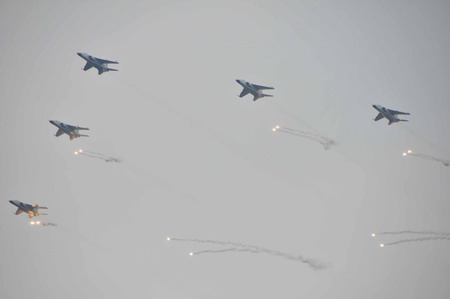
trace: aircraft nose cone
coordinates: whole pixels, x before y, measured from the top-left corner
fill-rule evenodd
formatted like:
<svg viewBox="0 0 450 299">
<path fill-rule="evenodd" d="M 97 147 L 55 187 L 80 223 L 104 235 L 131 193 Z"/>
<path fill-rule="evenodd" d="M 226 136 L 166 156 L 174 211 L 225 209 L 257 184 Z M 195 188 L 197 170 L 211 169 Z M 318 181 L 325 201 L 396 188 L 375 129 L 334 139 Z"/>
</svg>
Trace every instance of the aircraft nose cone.
<svg viewBox="0 0 450 299">
<path fill-rule="evenodd" d="M 53 124 L 54 124 L 54 121 L 53 120 L 49 120 L 50 123 Z"/>
<path fill-rule="evenodd" d="M 372 107 L 376 109 L 377 107 L 377 105 L 372 105 Z"/>
<path fill-rule="evenodd" d="M 13 201 L 11 200 L 8 201 L 12 204 L 13 204 Z"/>
</svg>

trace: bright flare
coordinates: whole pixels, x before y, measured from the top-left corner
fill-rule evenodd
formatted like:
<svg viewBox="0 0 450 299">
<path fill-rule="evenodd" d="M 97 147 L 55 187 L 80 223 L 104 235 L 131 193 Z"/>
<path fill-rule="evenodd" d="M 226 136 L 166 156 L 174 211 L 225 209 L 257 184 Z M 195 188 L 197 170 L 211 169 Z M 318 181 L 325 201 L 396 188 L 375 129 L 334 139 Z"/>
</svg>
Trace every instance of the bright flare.
<svg viewBox="0 0 450 299">
<path fill-rule="evenodd" d="M 403 156 L 407 156 L 407 155 L 406 151 L 404 154 L 403 152 Z"/>
<path fill-rule="evenodd" d="M 34 225 L 35 223 L 36 222 L 32 221 L 31 220 L 30 225 Z"/>
<path fill-rule="evenodd" d="M 79 149 L 79 152 L 82 153 L 83 151 L 83 149 Z"/>
<path fill-rule="evenodd" d="M 169 241 L 172 239 L 169 237 L 167 237 L 166 240 Z"/>
<path fill-rule="evenodd" d="M 372 233 L 371 236 L 374 237 L 377 235 L 374 233 Z"/>
<path fill-rule="evenodd" d="M 385 245 L 382 243 L 381 242 L 380 247 L 384 247 Z"/>
<path fill-rule="evenodd" d="M 407 153 L 410 154 L 412 153 L 412 150 L 408 150 Z"/>
<path fill-rule="evenodd" d="M 193 256 L 194 254 L 195 253 L 191 252 L 190 251 L 189 256 Z"/>
</svg>

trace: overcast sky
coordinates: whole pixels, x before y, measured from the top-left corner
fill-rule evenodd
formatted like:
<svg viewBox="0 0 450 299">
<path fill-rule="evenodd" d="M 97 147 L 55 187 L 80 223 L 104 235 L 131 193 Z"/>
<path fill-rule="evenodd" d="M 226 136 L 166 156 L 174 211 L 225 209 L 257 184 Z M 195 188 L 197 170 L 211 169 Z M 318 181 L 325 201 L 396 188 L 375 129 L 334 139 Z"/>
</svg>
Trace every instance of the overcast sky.
<svg viewBox="0 0 450 299">
<path fill-rule="evenodd" d="M 450 231 L 450 169 L 439 163 L 400 155 L 409 149 L 450 160 L 450 84 L 450 2 L 409 0 L 199 1 L 13 1 L 0 2 L 0 132 L 2 139 L 0 150 L 0 207 L 2 222 L 0 226 L 0 297 L 7 299 L 28 298 L 280 298 L 450 298 L 450 241 L 418 242 L 380 248 L 377 243 L 399 240 L 398 236 L 369 237 L 373 231 L 421 230 Z M 318 272 L 304 264 L 264 254 L 230 253 L 188 256 L 188 252 L 224 248 L 205 244 L 165 241 L 166 236 L 240 242 L 316 259 L 330 266 Z M 40 220 L 58 223 L 57 227 L 31 227 L 26 215 L 15 216 L 9 199 L 50 207 Z M 276 125 L 319 133 L 335 140 L 337 145 L 326 151 L 316 142 L 270 130 Z M 75 53 L 86 52 L 97 57 L 119 61 L 118 71 L 98 75 L 95 69 L 83 72 L 85 62 Z M 242 89 L 234 80 L 239 79 L 275 87 L 272 97 L 253 102 L 251 96 L 237 97 Z M 66 135 L 55 138 L 56 129 L 48 120 L 89 127 L 89 137 L 70 141 Z M 411 113 L 407 121 L 388 126 L 386 119 L 375 122 L 373 104 Z M 72 153 L 80 148 L 120 158 L 123 163 L 107 163 Z"/>
</svg>

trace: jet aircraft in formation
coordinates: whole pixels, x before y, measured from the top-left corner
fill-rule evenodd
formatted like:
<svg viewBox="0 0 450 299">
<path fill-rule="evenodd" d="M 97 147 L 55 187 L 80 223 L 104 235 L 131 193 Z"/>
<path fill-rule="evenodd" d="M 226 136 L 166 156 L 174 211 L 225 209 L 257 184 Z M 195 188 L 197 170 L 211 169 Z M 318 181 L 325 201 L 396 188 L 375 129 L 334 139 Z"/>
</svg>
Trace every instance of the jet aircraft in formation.
<svg viewBox="0 0 450 299">
<path fill-rule="evenodd" d="M 89 128 L 87 128 L 76 126 L 69 125 L 55 120 L 50 120 L 49 122 L 59 128 L 55 136 L 58 137 L 63 134 L 67 134 L 72 141 L 74 138 L 83 137 L 89 137 L 89 135 L 84 135 L 79 133 L 79 130 L 89 130 Z"/>
<path fill-rule="evenodd" d="M 86 71 L 93 67 L 97 69 L 98 71 L 98 75 L 100 75 L 104 72 L 113 71 L 118 71 L 117 69 L 113 69 L 108 67 L 108 64 L 118 64 L 118 62 L 117 61 L 113 61 L 102 59 L 95 57 L 92 56 L 86 53 L 82 53 L 80 52 L 76 54 L 88 62 L 86 64 L 82 70 Z"/>
<path fill-rule="evenodd" d="M 250 93 L 254 96 L 253 101 L 255 101 L 259 99 L 259 98 L 268 97 L 273 97 L 273 95 L 264 94 L 261 90 L 268 89 L 274 89 L 273 87 L 269 87 L 253 84 L 244 80 L 238 79 L 235 81 L 240 84 L 243 88 L 243 89 L 239 97 L 243 97 Z"/>
<path fill-rule="evenodd" d="M 42 207 L 36 204 L 35 206 L 21 202 L 17 200 L 10 200 L 9 202 L 18 208 L 16 212 L 14 213 L 17 215 L 21 214 L 23 212 L 28 214 L 29 218 L 30 218 L 41 215 L 48 215 L 45 213 L 41 213 L 37 210 L 40 209 L 47 209 L 47 207 Z"/>
<path fill-rule="evenodd" d="M 388 119 L 389 123 L 387 124 L 391 125 L 393 123 L 403 121 L 409 121 L 407 120 L 399 119 L 397 115 L 410 115 L 410 113 L 407 113 L 388 109 L 380 105 L 373 105 L 371 106 L 379 112 L 379 113 L 374 120 L 377 121 L 384 118 Z"/>
</svg>

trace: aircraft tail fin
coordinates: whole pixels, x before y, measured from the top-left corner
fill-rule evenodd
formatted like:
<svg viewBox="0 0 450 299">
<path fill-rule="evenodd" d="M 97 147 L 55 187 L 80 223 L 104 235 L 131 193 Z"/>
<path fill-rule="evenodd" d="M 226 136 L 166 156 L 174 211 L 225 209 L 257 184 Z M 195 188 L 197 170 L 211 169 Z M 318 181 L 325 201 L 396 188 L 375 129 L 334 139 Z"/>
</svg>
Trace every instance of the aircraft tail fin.
<svg viewBox="0 0 450 299">
<path fill-rule="evenodd" d="M 80 134 L 79 131 L 80 130 L 90 130 L 87 128 L 76 128 L 78 129 L 73 132 L 73 138 L 84 137 L 89 137 L 89 135 Z"/>
<path fill-rule="evenodd" d="M 49 209 L 46 207 L 42 207 L 38 205 L 35 205 L 34 208 L 41 209 Z"/>
<path fill-rule="evenodd" d="M 253 102 L 254 101 L 255 101 L 259 99 L 259 98 L 268 97 L 273 97 L 273 95 L 263 94 L 259 94 L 258 96 L 254 96 Z"/>
<path fill-rule="evenodd" d="M 105 72 L 112 71 L 118 71 L 118 69 L 114 69 L 106 67 L 107 68 L 101 69 L 98 70 L 98 75 L 100 75 Z"/>
</svg>

